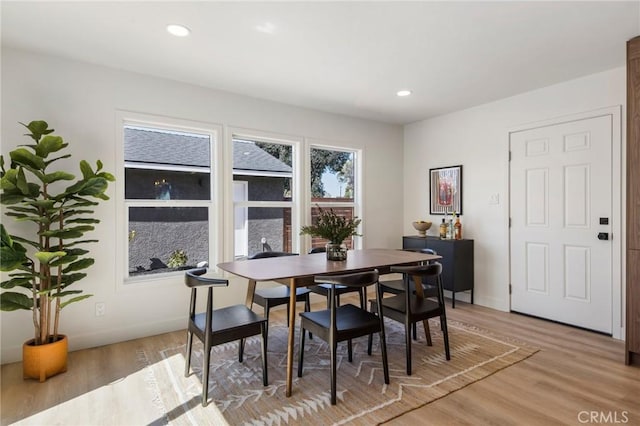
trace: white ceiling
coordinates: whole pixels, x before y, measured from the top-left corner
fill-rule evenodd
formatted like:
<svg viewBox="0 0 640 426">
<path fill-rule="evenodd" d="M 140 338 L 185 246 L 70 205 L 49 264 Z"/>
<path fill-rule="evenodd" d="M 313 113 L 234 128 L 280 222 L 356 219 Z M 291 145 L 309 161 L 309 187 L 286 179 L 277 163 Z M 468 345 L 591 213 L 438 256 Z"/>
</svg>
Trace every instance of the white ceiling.
<svg viewBox="0 0 640 426">
<path fill-rule="evenodd" d="M 16 2 L 4 0 L 1 5 L 2 46 L 24 49 L 172 79 L 263 99 L 391 123 L 406 123 L 474 106 L 552 84 L 625 65 L 626 40 L 640 34 L 640 2 L 576 2 L 572 1 L 538 2 L 206 2 Z M 193 31 L 189 38 L 172 37 L 164 30 L 168 23 L 181 23 Z M 269 22 L 276 28 L 272 34 L 256 31 L 256 27 Z M 412 97 L 400 98 L 394 94 L 405 87 L 413 91 Z"/>
</svg>

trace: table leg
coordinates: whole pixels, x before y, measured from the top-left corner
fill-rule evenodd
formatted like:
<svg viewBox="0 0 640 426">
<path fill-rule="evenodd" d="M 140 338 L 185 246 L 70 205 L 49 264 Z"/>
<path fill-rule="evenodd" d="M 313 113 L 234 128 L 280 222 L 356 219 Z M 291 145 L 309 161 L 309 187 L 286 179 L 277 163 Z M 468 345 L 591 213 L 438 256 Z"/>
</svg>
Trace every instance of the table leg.
<svg viewBox="0 0 640 426">
<path fill-rule="evenodd" d="M 246 305 L 250 310 L 252 307 L 256 286 L 256 281 L 251 279 L 248 282 L 248 286 L 246 298 Z"/>
<path fill-rule="evenodd" d="M 293 355 L 295 328 L 296 300 L 296 280 L 292 277 L 289 282 L 290 293 L 289 310 L 289 328 L 287 352 L 287 368 L 286 391 L 286 397 L 290 397 L 292 393 Z"/>
</svg>

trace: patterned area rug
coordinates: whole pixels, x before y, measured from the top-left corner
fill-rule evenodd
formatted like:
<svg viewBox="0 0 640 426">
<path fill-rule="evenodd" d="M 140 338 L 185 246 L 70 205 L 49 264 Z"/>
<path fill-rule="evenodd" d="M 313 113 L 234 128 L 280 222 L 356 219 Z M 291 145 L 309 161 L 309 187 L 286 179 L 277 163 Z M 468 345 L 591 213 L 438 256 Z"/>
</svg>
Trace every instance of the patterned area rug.
<svg viewBox="0 0 640 426">
<path fill-rule="evenodd" d="M 329 354 L 326 343 L 317 338 L 305 340 L 304 376 L 297 378 L 297 331 L 294 367 L 293 396 L 285 398 L 286 352 L 287 328 L 284 324 L 271 324 L 269 331 L 269 387 L 262 386 L 259 337 L 250 339 L 245 350 L 245 362 L 237 362 L 238 344 L 234 343 L 213 348 L 210 373 L 209 406 L 203 409 L 200 404 L 203 347 L 196 343 L 192 357 L 193 375 L 184 378 L 184 346 L 164 349 L 150 366 L 157 383 L 170 383 L 169 388 L 157 390 L 167 411 L 167 420 L 172 424 L 218 424 L 222 422 L 220 415 L 231 425 L 338 425 L 343 424 L 368 425 L 382 423 L 431 402 L 531 356 L 538 350 L 465 324 L 448 320 L 451 355 L 451 361 L 445 361 L 443 340 L 438 321 L 430 320 L 433 346 L 427 346 L 422 328 L 418 326 L 418 341 L 413 342 L 413 373 L 410 377 L 405 374 L 404 326 L 394 321 L 385 320 L 390 373 L 390 385 L 384 385 L 378 336 L 374 336 L 374 347 L 371 357 L 366 354 L 367 337 L 354 340 L 354 358 L 352 363 L 348 363 L 346 342 L 338 345 L 337 405 L 330 406 L 330 377 Z"/>
</svg>

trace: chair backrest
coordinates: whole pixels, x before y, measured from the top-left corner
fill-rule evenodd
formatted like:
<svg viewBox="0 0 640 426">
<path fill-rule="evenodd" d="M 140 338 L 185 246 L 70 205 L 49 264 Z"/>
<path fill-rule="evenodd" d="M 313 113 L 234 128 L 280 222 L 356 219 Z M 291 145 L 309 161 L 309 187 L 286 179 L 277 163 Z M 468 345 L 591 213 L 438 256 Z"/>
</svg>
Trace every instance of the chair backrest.
<svg viewBox="0 0 640 426">
<path fill-rule="evenodd" d="M 203 275 L 207 272 L 207 268 L 199 268 L 197 269 L 187 270 L 185 273 L 185 285 L 189 288 L 191 288 L 191 292 L 189 312 L 189 321 L 194 320 L 197 301 L 197 291 L 198 287 L 203 287 L 208 289 L 207 296 L 206 324 L 211 325 L 211 312 L 213 308 L 213 296 L 212 291 L 213 287 L 225 287 L 229 285 L 229 281 L 225 279 L 204 277 Z M 210 326 L 206 329 L 211 330 Z"/>
<path fill-rule="evenodd" d="M 412 266 L 392 266 L 390 270 L 396 273 L 402 273 L 405 287 L 404 293 L 406 298 L 406 302 L 407 310 L 411 309 L 409 301 L 412 292 L 407 291 L 410 287 L 410 280 L 413 279 L 415 284 L 428 281 L 429 285 L 433 286 L 433 291 L 426 292 L 425 297 L 437 297 L 440 305 L 444 308 L 444 296 L 441 277 L 442 271 L 442 264 L 436 261 L 424 265 Z"/>
<path fill-rule="evenodd" d="M 229 285 L 229 281 L 225 279 L 204 277 L 202 276 L 207 272 L 207 268 L 198 268 L 185 271 L 185 285 L 190 288 L 205 286 L 213 286 L 220 287 Z"/>
<path fill-rule="evenodd" d="M 329 296 L 330 300 L 331 322 L 330 327 L 334 330 L 336 330 L 336 316 L 337 302 L 335 292 L 335 286 L 338 285 L 349 287 L 360 288 L 370 286 L 378 283 L 379 273 L 377 269 L 361 272 L 337 275 L 327 275 L 315 276 L 314 279 L 315 283 L 320 284 L 327 284 L 331 285 Z M 381 287 L 377 285 L 377 303 L 380 310 L 382 295 Z"/>
<path fill-rule="evenodd" d="M 438 262 L 435 262 L 424 265 L 410 266 L 392 266 L 390 269 L 391 272 L 397 273 L 401 273 L 407 275 L 425 277 L 435 277 L 440 275 L 442 271 L 442 264 Z"/>
<path fill-rule="evenodd" d="M 419 251 L 422 253 L 436 255 L 437 255 L 437 253 L 434 249 L 428 248 L 424 248 Z"/>
<path fill-rule="evenodd" d="M 249 257 L 250 260 L 257 259 L 288 256 L 295 256 L 299 254 L 297 253 L 292 253 L 277 251 L 266 251 L 264 252 L 259 252 Z"/>
<path fill-rule="evenodd" d="M 320 253 L 325 253 L 326 251 L 326 246 L 321 246 L 317 247 L 313 247 L 309 252 L 309 254 Z"/>
</svg>

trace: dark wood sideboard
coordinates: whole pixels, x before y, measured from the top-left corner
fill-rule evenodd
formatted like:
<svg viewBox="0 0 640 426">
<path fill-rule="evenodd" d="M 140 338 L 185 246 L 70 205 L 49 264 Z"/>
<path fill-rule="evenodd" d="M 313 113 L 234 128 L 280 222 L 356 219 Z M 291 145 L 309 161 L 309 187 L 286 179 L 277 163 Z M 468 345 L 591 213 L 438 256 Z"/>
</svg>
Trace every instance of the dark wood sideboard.
<svg viewBox="0 0 640 426">
<path fill-rule="evenodd" d="M 474 247 L 473 240 L 469 239 L 453 240 L 442 240 L 437 237 L 403 236 L 403 249 L 408 250 L 419 250 L 425 248 L 429 248 L 435 250 L 438 255 L 442 256 L 441 262 L 443 266 L 442 277 L 444 289 L 452 292 L 452 308 L 455 308 L 455 293 L 465 291 L 471 291 L 471 304 L 474 300 Z"/>
</svg>

